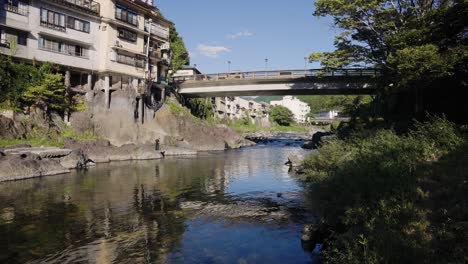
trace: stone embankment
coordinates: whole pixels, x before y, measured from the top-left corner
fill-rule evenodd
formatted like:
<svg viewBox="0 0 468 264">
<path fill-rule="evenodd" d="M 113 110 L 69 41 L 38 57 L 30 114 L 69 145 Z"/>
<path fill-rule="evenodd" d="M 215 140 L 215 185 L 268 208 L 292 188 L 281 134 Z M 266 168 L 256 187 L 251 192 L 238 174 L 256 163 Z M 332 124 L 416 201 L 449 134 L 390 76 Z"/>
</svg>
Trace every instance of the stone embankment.
<svg viewBox="0 0 468 264">
<path fill-rule="evenodd" d="M 0 149 L 0 181 L 8 181 L 53 175 L 68 173 L 73 169 L 77 169 L 95 165 L 95 163 L 103 163 L 113 161 L 160 159 L 169 156 L 196 155 L 198 151 L 186 148 L 172 147 L 161 146 L 160 150 L 155 150 L 155 146 L 128 144 L 119 147 L 111 145 L 109 141 L 105 140 L 99 140 L 84 142 L 80 142 L 70 139 L 65 144 L 65 148 L 45 147 L 33 147 L 25 145 L 13 147 L 5 149 Z"/>
</svg>

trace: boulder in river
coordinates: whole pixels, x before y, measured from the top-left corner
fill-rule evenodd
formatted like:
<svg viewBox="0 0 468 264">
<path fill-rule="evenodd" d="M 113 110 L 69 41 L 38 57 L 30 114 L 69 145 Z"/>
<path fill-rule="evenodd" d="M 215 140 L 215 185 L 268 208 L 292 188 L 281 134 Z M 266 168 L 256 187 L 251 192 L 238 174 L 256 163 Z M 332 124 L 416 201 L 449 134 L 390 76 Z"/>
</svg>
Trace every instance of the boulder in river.
<svg viewBox="0 0 468 264">
<path fill-rule="evenodd" d="M 288 156 L 288 160 L 285 164 L 290 166 L 291 167 L 300 167 L 304 159 L 304 157 L 299 155 L 290 155 L 292 156 Z"/>
<path fill-rule="evenodd" d="M 303 228 L 301 234 L 301 241 L 310 243 L 313 245 L 318 244 L 318 243 L 322 244 L 327 236 L 329 235 L 329 231 L 324 224 L 306 224 Z"/>
<path fill-rule="evenodd" d="M 302 146 L 302 148 L 307 149 L 313 149 L 317 148 L 320 144 L 320 143 L 324 141 L 325 137 L 326 138 L 328 139 L 334 136 L 334 133 L 332 132 L 324 132 L 318 131 L 320 132 L 316 132 L 312 137 L 312 140 L 308 141 L 305 142 Z"/>
<path fill-rule="evenodd" d="M 82 149 L 76 149 L 78 150 L 73 150 L 69 155 L 64 157 L 60 160 L 60 164 L 64 167 L 68 169 L 83 168 L 87 166 L 91 161 L 90 159 L 89 161 L 88 155 L 84 153 Z"/>
</svg>

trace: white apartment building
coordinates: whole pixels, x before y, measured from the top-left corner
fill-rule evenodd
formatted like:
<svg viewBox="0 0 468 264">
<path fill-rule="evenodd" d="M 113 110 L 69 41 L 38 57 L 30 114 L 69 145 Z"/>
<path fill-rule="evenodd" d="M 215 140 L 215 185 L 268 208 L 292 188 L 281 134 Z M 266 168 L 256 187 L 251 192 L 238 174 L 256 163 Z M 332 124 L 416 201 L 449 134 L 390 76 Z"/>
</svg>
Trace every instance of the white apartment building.
<svg viewBox="0 0 468 264">
<path fill-rule="evenodd" d="M 295 119 L 297 123 L 305 123 L 307 120 L 307 115 L 310 111 L 310 106 L 306 103 L 301 101 L 295 97 L 291 96 L 284 96 L 282 100 L 278 101 L 271 101 L 270 103 L 272 106 L 277 105 L 283 106 L 289 109 L 294 115 Z"/>
<path fill-rule="evenodd" d="M 163 18 L 151 0 L 0 0 L 0 54 L 10 55 L 16 59 L 28 62 L 47 61 L 58 64 L 65 77 L 65 85 L 71 88 L 94 90 L 104 92 L 108 108 L 112 90 L 128 88 L 143 94 L 149 90 L 159 90 L 159 100 L 163 97 L 168 68 L 170 62 L 169 41 L 169 29 L 171 22 Z"/>
<path fill-rule="evenodd" d="M 269 104 L 262 102 L 261 103 L 251 100 L 244 99 L 240 97 L 217 97 L 212 100 L 216 113 L 220 118 L 226 118 L 232 120 L 237 119 L 241 119 L 247 116 L 254 122 L 258 118 L 269 118 Z"/>
</svg>

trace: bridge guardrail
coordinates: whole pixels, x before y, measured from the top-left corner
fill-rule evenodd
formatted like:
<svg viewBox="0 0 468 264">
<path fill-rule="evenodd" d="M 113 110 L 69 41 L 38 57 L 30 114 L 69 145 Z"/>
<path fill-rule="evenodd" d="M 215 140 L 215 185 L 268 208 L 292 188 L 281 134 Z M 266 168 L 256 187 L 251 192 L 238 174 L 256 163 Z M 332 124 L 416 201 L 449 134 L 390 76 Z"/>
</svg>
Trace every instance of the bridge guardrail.
<svg viewBox="0 0 468 264">
<path fill-rule="evenodd" d="M 355 68 L 353 69 L 338 69 L 334 70 L 316 69 L 289 70 L 269 71 L 259 71 L 237 72 L 227 73 L 205 74 L 200 74 L 189 76 L 180 76 L 172 78 L 177 82 L 196 81 L 212 81 L 234 79 L 263 79 L 286 78 L 291 78 L 324 77 L 375 77 L 379 76 L 381 72 L 379 69 L 369 68 Z"/>
</svg>

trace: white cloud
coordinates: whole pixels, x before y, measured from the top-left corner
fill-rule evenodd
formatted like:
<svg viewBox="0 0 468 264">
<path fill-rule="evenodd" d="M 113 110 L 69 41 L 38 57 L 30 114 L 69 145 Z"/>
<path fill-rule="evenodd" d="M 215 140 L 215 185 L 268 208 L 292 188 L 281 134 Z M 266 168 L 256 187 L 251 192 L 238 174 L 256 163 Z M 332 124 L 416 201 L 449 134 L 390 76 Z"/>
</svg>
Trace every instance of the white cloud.
<svg viewBox="0 0 468 264">
<path fill-rule="evenodd" d="M 233 40 L 245 37 L 250 37 L 254 35 L 254 33 L 249 31 L 250 30 L 246 30 L 242 31 L 232 34 L 227 35 L 227 38 Z"/>
<path fill-rule="evenodd" d="M 212 46 L 203 44 L 199 44 L 197 48 L 197 51 L 202 55 L 213 58 L 217 58 L 218 57 L 220 53 L 226 52 L 230 52 L 231 51 L 229 48 L 222 46 Z"/>
</svg>

